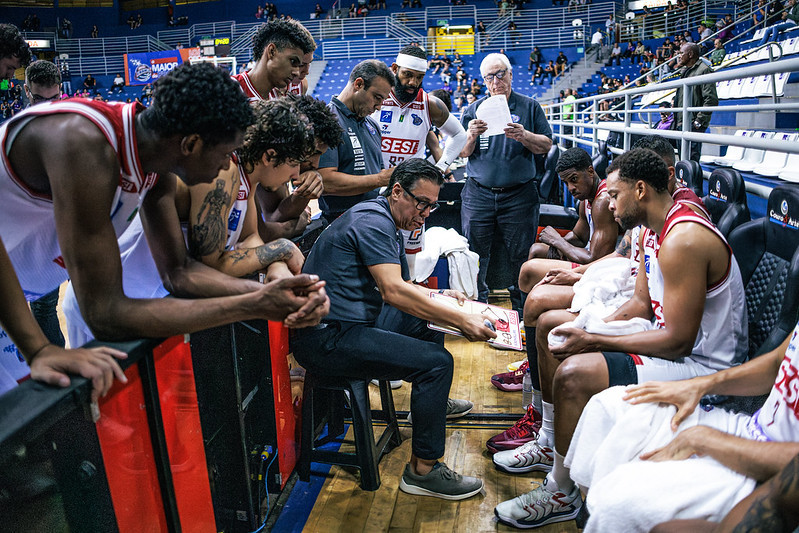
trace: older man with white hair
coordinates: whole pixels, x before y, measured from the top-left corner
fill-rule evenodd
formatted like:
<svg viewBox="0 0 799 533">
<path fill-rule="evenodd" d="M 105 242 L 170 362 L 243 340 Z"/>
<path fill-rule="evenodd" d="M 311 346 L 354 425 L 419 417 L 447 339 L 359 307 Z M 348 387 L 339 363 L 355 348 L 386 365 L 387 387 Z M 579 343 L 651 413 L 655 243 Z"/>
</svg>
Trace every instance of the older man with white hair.
<svg viewBox="0 0 799 533">
<path fill-rule="evenodd" d="M 535 240 L 539 211 L 539 199 L 535 179 L 543 170 L 544 157 L 552 145 L 552 130 L 540 105 L 533 99 L 512 91 L 512 69 L 508 59 L 504 54 L 492 53 L 483 58 L 480 69 L 487 89 L 491 96 L 505 96 L 510 113 L 511 120 L 500 134 L 487 136 L 488 123 L 476 117 L 479 108 L 488 100 L 484 97 L 470 105 L 462 116 L 462 123 L 467 130 L 467 141 L 461 152 L 461 157 L 469 157 L 465 172 L 469 176 L 462 193 L 462 228 L 471 248 L 480 258 L 478 277 L 478 300 L 487 302 L 488 290 L 486 278 L 492 241 L 499 237 L 508 251 L 514 280 L 518 279 L 520 268 L 526 259 L 529 248 Z M 517 287 L 511 287 L 511 303 L 521 316 L 524 297 Z"/>
</svg>

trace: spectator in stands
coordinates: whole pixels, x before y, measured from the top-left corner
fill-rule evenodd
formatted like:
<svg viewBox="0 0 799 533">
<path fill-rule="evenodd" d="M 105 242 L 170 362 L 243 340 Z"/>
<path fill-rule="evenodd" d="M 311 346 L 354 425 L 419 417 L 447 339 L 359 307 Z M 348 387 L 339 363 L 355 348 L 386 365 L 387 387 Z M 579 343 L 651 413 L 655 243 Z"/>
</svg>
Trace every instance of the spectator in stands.
<svg viewBox="0 0 799 533">
<path fill-rule="evenodd" d="M 619 43 L 615 42 L 611 52 L 609 60 L 606 66 L 612 66 L 614 60 L 616 61 L 616 65 L 620 67 L 623 53 L 622 54 L 622 49 Z"/>
<path fill-rule="evenodd" d="M 92 93 L 96 93 L 96 80 L 91 74 L 87 74 L 86 78 L 84 79 L 82 87 L 83 87 L 84 91 Z"/>
<path fill-rule="evenodd" d="M 462 58 L 459 53 L 460 52 L 455 52 L 453 57 L 451 60 L 451 65 L 457 68 L 459 68 L 463 67 L 464 63 L 463 59 Z"/>
<path fill-rule="evenodd" d="M 411 8 L 422 8 L 423 6 L 421 2 L 421 0 L 411 0 Z"/>
<path fill-rule="evenodd" d="M 542 56 L 539 48 L 536 45 L 531 52 L 529 58 L 528 71 L 535 69 L 539 67 L 542 61 Z"/>
<path fill-rule="evenodd" d="M 725 48 L 724 48 L 722 43 L 722 39 L 716 38 L 714 41 L 714 50 L 710 53 L 709 58 L 712 66 L 717 66 L 721 64 L 726 54 Z"/>
<path fill-rule="evenodd" d="M 357 11 L 356 4 L 352 3 L 349 9 L 348 13 L 348 17 L 351 18 L 356 18 L 357 16 Z"/>
<path fill-rule="evenodd" d="M 752 29 L 756 28 L 764 23 L 766 15 L 767 5 L 767 0 L 759 0 L 757 6 L 752 15 Z"/>
<path fill-rule="evenodd" d="M 93 25 L 90 33 L 90 37 L 94 39 L 94 38 L 98 38 L 99 32 L 97 25 Z"/>
<path fill-rule="evenodd" d="M 555 76 L 562 75 L 565 71 L 569 65 L 569 61 L 567 57 L 563 51 L 560 51 L 556 58 L 555 65 Z"/>
<path fill-rule="evenodd" d="M 342 143 L 336 148 L 330 148 L 323 154 L 319 163 L 319 170 L 325 185 L 325 193 L 320 199 L 319 204 L 326 221 L 332 222 L 348 209 L 363 200 L 376 198 L 380 188 L 388 185 L 393 168 L 385 168 L 382 156 L 380 126 L 370 115 L 381 107 L 382 103 L 388 96 L 395 82 L 394 75 L 385 63 L 375 60 L 367 60 L 359 63 L 351 71 L 348 82 L 337 97 L 333 97 L 329 105 L 336 114 L 345 134 Z"/>
<path fill-rule="evenodd" d="M 544 77 L 548 77 L 550 83 L 553 83 L 556 72 L 556 67 L 553 61 L 551 59 L 544 68 Z M 543 83 L 543 76 L 542 81 Z"/>
<path fill-rule="evenodd" d="M 593 34 L 591 38 L 591 44 L 588 51 L 597 50 L 597 60 L 601 60 L 601 56 L 604 38 L 604 37 L 599 27 Z"/>
<path fill-rule="evenodd" d="M 507 30 L 509 33 L 511 38 L 514 43 L 518 42 L 519 37 L 519 33 L 517 29 L 517 27 L 514 21 L 510 21 L 508 24 Z"/>
<path fill-rule="evenodd" d="M 659 121 L 655 124 L 654 129 L 667 130 L 672 129 L 674 118 L 674 114 L 671 112 L 669 110 L 671 106 L 668 102 L 662 102 L 659 104 L 660 112 L 660 117 Z"/>
<path fill-rule="evenodd" d="M 109 92 L 114 92 L 118 90 L 120 93 L 124 91 L 125 84 L 125 80 L 119 72 L 114 78 L 112 82 L 112 85 Z"/>
<path fill-rule="evenodd" d="M 480 82 L 476 76 L 472 80 L 470 87 L 470 93 L 476 97 L 482 94 L 483 90 L 483 86 Z"/>
<path fill-rule="evenodd" d="M 257 7 L 254 17 L 259 20 L 264 16 L 265 12 L 264 7 L 259 4 Z"/>
<path fill-rule="evenodd" d="M 561 311 L 549 311 L 539 318 L 535 332 L 539 342 L 538 359 L 543 397 L 543 422 L 537 439 L 518 449 L 494 455 L 495 465 L 506 468 L 520 465 L 519 472 L 551 469 L 541 485 L 529 493 L 498 505 L 495 511 L 501 521 L 526 527 L 575 518 L 582 505 L 580 492 L 563 461 L 568 452 L 595 451 L 596 442 L 584 434 L 573 436 L 581 413 L 593 395 L 616 385 L 640 384 L 654 379 L 675 380 L 714 374 L 718 370 L 739 365 L 746 357 L 748 346 L 745 294 L 738 265 L 725 239 L 711 223 L 682 203 L 675 203 L 668 189 L 670 171 L 661 157 L 650 149 L 638 148 L 621 156 L 618 173 L 610 173 L 607 184 L 610 208 L 625 230 L 643 224 L 641 256 L 636 278 L 636 291 L 630 300 L 604 320 L 608 321 L 635 316 L 656 321 L 655 329 L 619 336 L 592 334 L 570 326 L 550 328 L 574 317 Z M 635 492 L 642 501 L 639 484 L 626 482 L 615 487 Z M 597 429 L 599 441 L 608 435 L 606 426 L 600 421 Z M 550 331 L 561 338 L 549 344 L 546 339 Z M 610 502 L 617 496 L 606 489 L 604 494 Z M 650 501 L 643 504 L 648 510 L 654 504 Z M 601 416 L 591 409 L 591 417 Z M 636 516 L 646 513 L 636 508 Z M 577 481 L 586 486 L 585 478 Z M 678 483 L 686 483 L 681 475 Z"/>
<path fill-rule="evenodd" d="M 478 22 L 477 29 L 477 33 L 482 33 L 486 32 L 486 28 L 483 21 L 482 20 Z"/>
<path fill-rule="evenodd" d="M 71 79 L 68 61 L 66 60 L 61 60 L 60 65 L 60 73 L 62 81 L 62 90 L 67 96 L 71 95 L 72 91 Z"/>
<path fill-rule="evenodd" d="M 772 0 L 767 6 L 765 22 L 765 26 L 771 26 L 778 23 L 782 20 L 783 4 L 781 0 Z"/>
<path fill-rule="evenodd" d="M 795 27 L 799 22 L 799 4 L 797 4 L 797 0 L 789 0 L 787 8 L 782 14 L 782 21 L 776 24 L 767 30 L 765 34 L 758 44 L 758 45 L 762 45 L 768 42 L 778 42 L 778 37 L 780 33 Z"/>
<path fill-rule="evenodd" d="M 730 40 L 733 36 L 734 22 L 731 15 L 728 14 L 724 16 L 724 18 L 719 20 L 724 23 L 718 36 L 724 42 Z"/>
<path fill-rule="evenodd" d="M 138 28 L 142 26 L 143 24 L 143 18 L 141 14 L 142 13 L 138 13 L 136 19 L 135 29 L 136 28 Z"/>
<path fill-rule="evenodd" d="M 126 22 L 130 29 L 134 29 L 136 26 L 136 20 L 133 14 L 130 14 Z"/>
<path fill-rule="evenodd" d="M 536 79 L 539 79 L 539 85 L 543 85 L 544 81 L 545 74 L 544 69 L 541 65 L 538 65 L 532 75 L 531 84 L 534 84 Z"/>
<path fill-rule="evenodd" d="M 700 60 L 700 49 L 696 43 L 688 43 L 682 47 L 679 61 L 676 66 L 680 69 L 679 77 L 682 79 L 698 76 L 712 72 L 712 69 Z M 715 83 L 710 82 L 702 84 L 690 86 L 691 96 L 690 105 L 698 107 L 710 107 L 718 105 L 718 100 Z M 693 132 L 705 132 L 709 126 L 712 112 L 690 112 L 690 118 L 691 122 L 689 130 Z M 690 142 L 690 159 L 698 162 L 701 152 L 701 143 Z M 673 102 L 673 107 L 683 107 L 683 87 L 678 87 Z M 682 130 L 682 112 L 678 112 L 674 121 L 675 130 Z"/>
<path fill-rule="evenodd" d="M 470 178 L 463 189 L 461 210 L 463 235 L 467 237 L 471 249 L 481 257 L 478 275 L 478 300 L 486 303 L 488 295 L 486 275 L 491 253 L 490 249 L 495 237 L 501 238 L 509 254 L 512 277 L 517 280 L 519 270 L 535 237 L 535 230 L 538 224 L 538 196 L 534 179 L 543 165 L 544 156 L 552 145 L 552 130 L 540 105 L 534 100 L 512 90 L 512 71 L 510 63 L 504 55 L 488 54 L 481 63 L 480 70 L 490 95 L 506 95 L 512 117 L 519 117 L 516 121 L 507 125 L 502 136 L 481 137 L 488 125 L 476 117 L 477 110 L 485 99 L 481 99 L 467 109 L 461 120 L 467 131 L 467 142 L 460 155 L 468 158 L 466 172 Z M 517 287 L 511 287 L 510 293 L 511 305 L 521 314 L 524 297 Z"/>
<path fill-rule="evenodd" d="M 316 3 L 314 10 L 317 19 L 321 19 L 322 18 L 324 14 L 324 10 L 320 4 Z"/>
<path fill-rule="evenodd" d="M 681 36 L 680 36 L 683 42 L 694 42 L 693 36 L 692 36 L 691 32 L 686 30 L 686 32 L 685 30 Z"/>
<path fill-rule="evenodd" d="M 708 46 L 707 39 L 711 36 L 712 32 L 704 23 L 699 23 L 697 30 L 699 37 L 698 41 L 703 42 L 703 46 Z"/>
<path fill-rule="evenodd" d="M 153 91 L 152 85 L 153 84 L 149 83 L 142 88 L 141 99 L 143 105 L 148 106 L 151 102 Z"/>
<path fill-rule="evenodd" d="M 640 64 L 643 59 L 644 59 L 645 49 L 644 45 L 641 41 L 637 41 L 637 42 L 631 56 L 631 65 L 635 63 L 636 64 Z"/>
<path fill-rule="evenodd" d="M 466 105 L 469 106 L 473 104 L 477 101 L 477 96 L 476 98 L 475 94 L 470 92 L 466 96 Z"/>
<path fill-rule="evenodd" d="M 567 88 L 565 91 L 565 97 L 563 100 L 564 104 L 562 107 L 563 120 L 574 122 L 576 116 L 575 111 L 576 104 L 573 103 L 577 99 L 575 89 Z M 564 135 L 573 135 L 574 130 L 572 125 L 567 125 L 562 128 Z M 571 148 L 573 145 L 573 141 L 569 140 L 564 140 L 563 143 L 566 148 Z"/>
</svg>

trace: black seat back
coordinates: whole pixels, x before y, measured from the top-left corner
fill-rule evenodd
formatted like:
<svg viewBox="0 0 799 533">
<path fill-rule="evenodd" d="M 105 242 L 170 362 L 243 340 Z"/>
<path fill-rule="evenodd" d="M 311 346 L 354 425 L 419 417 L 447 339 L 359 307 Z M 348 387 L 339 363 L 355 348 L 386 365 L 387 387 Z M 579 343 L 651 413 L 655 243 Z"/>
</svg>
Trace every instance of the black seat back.
<svg viewBox="0 0 799 533">
<path fill-rule="evenodd" d="M 702 199 L 711 216 L 712 221 L 726 238 L 733 229 L 751 219 L 750 213 L 748 208 L 744 181 L 739 172 L 729 168 L 720 168 L 713 171 L 708 181 L 708 195 Z"/>
<path fill-rule="evenodd" d="M 750 357 L 760 355 L 778 347 L 795 327 L 799 308 L 799 228 L 799 185 L 780 185 L 773 190 L 769 197 L 766 217 L 743 224 L 734 229 L 730 235 L 729 241 L 739 265 L 746 292 L 749 332 Z"/>
<path fill-rule="evenodd" d="M 545 158 L 544 167 L 544 171 L 539 182 L 539 195 L 542 203 L 557 203 L 559 197 L 560 183 L 559 178 L 555 169 L 559 159 L 560 151 L 557 145 L 553 143 Z"/>
<path fill-rule="evenodd" d="M 687 187 L 693 190 L 697 196 L 703 197 L 703 172 L 701 166 L 697 161 L 689 160 L 683 161 L 678 161 L 675 165 L 675 176 L 677 184 L 681 186 Z"/>
<path fill-rule="evenodd" d="M 453 228 L 461 234 L 461 193 L 466 181 L 460 181 L 456 182 L 445 182 L 440 189 L 438 201 L 441 207 L 430 214 L 425 223 L 427 227 L 440 226 L 448 229 Z"/>
<path fill-rule="evenodd" d="M 598 144 L 598 150 L 592 161 L 592 165 L 596 174 L 602 179 L 606 179 L 606 172 L 609 165 L 609 157 L 607 147 L 607 143 L 601 140 Z"/>
</svg>

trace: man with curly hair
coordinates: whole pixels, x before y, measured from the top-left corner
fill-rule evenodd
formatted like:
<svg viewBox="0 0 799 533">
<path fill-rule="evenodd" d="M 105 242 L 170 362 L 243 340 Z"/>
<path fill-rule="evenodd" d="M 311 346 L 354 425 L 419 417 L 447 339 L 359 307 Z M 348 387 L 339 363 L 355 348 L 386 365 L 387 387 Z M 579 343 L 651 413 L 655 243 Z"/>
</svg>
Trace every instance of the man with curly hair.
<svg viewBox="0 0 799 533">
<path fill-rule="evenodd" d="M 9 24 L 0 24 L 0 79 L 12 79 L 16 70 L 27 65 L 31 59 L 31 53 L 28 45 L 16 26 Z"/>
<path fill-rule="evenodd" d="M 327 312 L 328 300 L 317 277 L 305 275 L 295 276 L 264 284 L 227 276 L 188 257 L 175 206 L 175 194 L 178 178 L 188 185 L 212 181 L 222 169 L 229 168 L 231 152 L 240 145 L 245 128 L 253 121 L 252 110 L 236 83 L 224 72 L 208 64 L 182 65 L 157 81 L 154 102 L 147 110 L 136 104 L 118 105 L 101 102 L 69 100 L 30 108 L 0 126 L 2 149 L 7 156 L 6 170 L 0 173 L 0 189 L 5 205 L 0 217 L 0 234 L 7 239 L 8 253 L 29 300 L 51 291 L 70 277 L 83 315 L 98 339 L 117 340 L 141 337 L 160 337 L 193 332 L 234 321 L 257 317 L 283 321 L 290 326 L 315 325 Z M 164 284 L 177 297 L 164 299 L 131 299 L 123 288 L 117 239 L 139 212 L 142 224 Z M 4 350 L 2 365 L 11 360 L 11 377 L 21 379 L 28 370 Z"/>
<path fill-rule="evenodd" d="M 290 192 L 287 183 L 273 190 L 260 187 L 256 189 L 256 199 L 262 212 L 258 220 L 260 237 L 266 242 L 280 238 L 291 238 L 301 235 L 311 220 L 311 211 L 308 205 L 310 200 L 318 199 L 324 190 L 321 176 L 318 171 L 320 157 L 329 148 L 336 148 L 341 142 L 342 129 L 334 113 L 320 100 L 305 95 L 300 97 L 288 96 L 294 99 L 294 107 L 308 118 L 314 128 L 315 149 L 312 155 L 301 162 L 299 177 L 292 177 L 291 182 L 294 187 Z"/>
<path fill-rule="evenodd" d="M 494 510 L 500 521 L 523 529 L 575 518 L 582 504 L 580 493 L 564 463 L 580 415 L 593 395 L 616 385 L 631 385 L 653 380 L 677 380 L 706 375 L 743 363 L 748 353 L 748 328 L 744 289 L 738 265 L 726 240 L 711 222 L 682 202 L 674 200 L 668 188 L 669 170 L 662 158 L 651 149 L 637 148 L 621 156 L 618 172 L 608 175 L 607 191 L 616 221 L 625 229 L 644 225 L 638 244 L 640 258 L 634 295 L 615 312 L 604 319 L 606 323 L 637 318 L 654 322 L 651 329 L 619 335 L 592 333 L 563 324 L 563 310 L 548 311 L 538 319 L 537 334 L 539 339 L 551 331 L 547 348 L 539 345 L 538 362 L 545 413 L 538 437 L 519 448 L 494 454 L 494 464 L 507 472 L 549 472 L 543 483 L 532 491 L 498 505 Z"/>
<path fill-rule="evenodd" d="M 294 20 L 276 19 L 264 24 L 260 27 L 253 38 L 253 58 L 255 65 L 251 70 L 233 76 L 250 101 L 264 100 L 273 97 L 277 97 L 291 88 L 291 93 L 300 94 L 307 91 L 307 85 L 298 88 L 294 80 L 302 80 L 307 73 L 316 45 L 312 36 L 304 26 Z"/>
<path fill-rule="evenodd" d="M 239 277 L 266 270 L 267 280 L 288 275 L 287 268 L 294 273 L 299 273 L 304 261 L 302 253 L 290 240 L 283 238 L 264 243 L 258 232 L 258 214 L 255 204 L 254 187 L 274 191 L 298 176 L 301 163 L 313 156 L 316 146 L 313 127 L 306 116 L 286 99 L 256 102 L 253 106 L 257 121 L 246 130 L 243 145 L 235 152 L 231 166 L 222 171 L 212 183 L 195 185 L 189 188 L 191 205 L 189 219 L 189 246 L 192 255 L 205 264 L 230 275 Z M 212 211 L 213 205 L 222 205 L 222 210 Z"/>
</svg>

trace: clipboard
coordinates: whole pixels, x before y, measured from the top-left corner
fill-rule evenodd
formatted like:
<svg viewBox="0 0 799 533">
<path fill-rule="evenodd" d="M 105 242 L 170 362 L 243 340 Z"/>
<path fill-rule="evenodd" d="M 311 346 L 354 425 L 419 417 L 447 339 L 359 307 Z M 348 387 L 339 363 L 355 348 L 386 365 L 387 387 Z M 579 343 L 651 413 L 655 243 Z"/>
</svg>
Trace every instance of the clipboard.
<svg viewBox="0 0 799 533">
<path fill-rule="evenodd" d="M 461 312 L 469 314 L 480 314 L 495 321 L 497 337 L 486 342 L 501 348 L 523 351 L 518 313 L 514 310 L 471 300 L 466 300 L 462 306 L 458 304 L 458 299 L 434 292 L 429 296 L 441 303 Z M 428 322 L 428 327 L 433 330 L 459 336 L 463 336 L 460 330 L 447 326 L 438 325 L 433 322 Z"/>
</svg>

